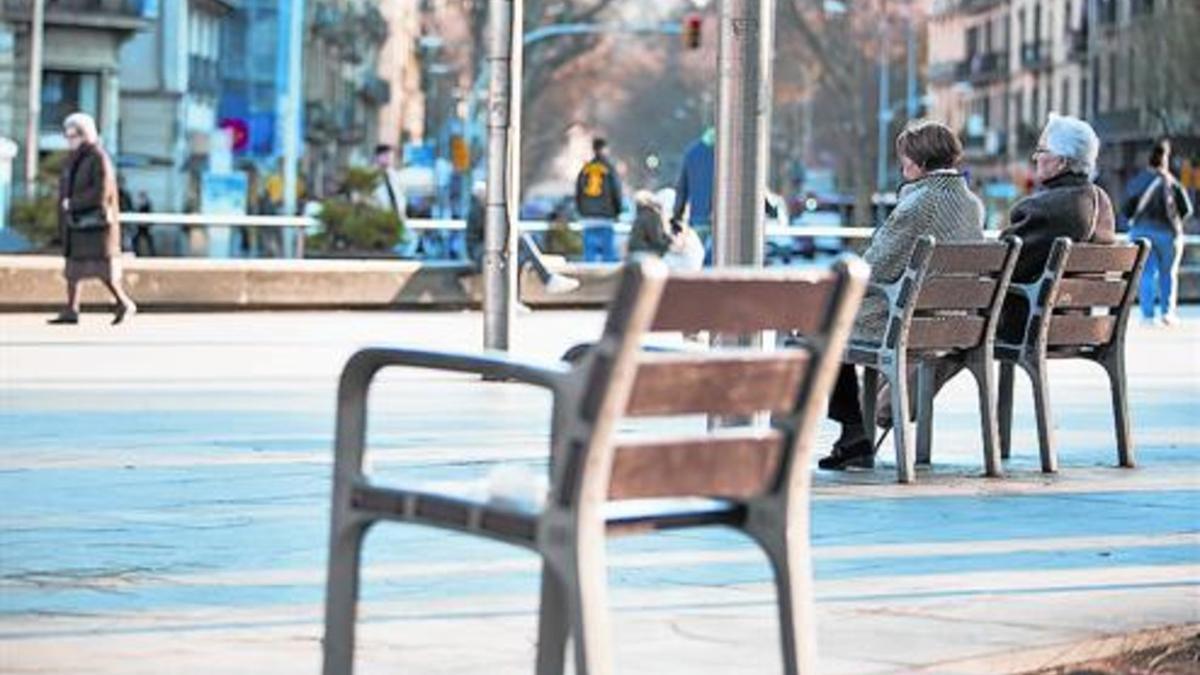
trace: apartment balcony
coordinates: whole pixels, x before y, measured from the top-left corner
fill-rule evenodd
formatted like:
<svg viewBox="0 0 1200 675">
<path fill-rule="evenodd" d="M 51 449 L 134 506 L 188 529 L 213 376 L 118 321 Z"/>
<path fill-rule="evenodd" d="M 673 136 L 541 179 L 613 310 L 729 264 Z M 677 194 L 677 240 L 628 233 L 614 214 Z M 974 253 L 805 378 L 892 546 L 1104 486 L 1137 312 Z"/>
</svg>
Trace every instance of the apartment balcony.
<svg viewBox="0 0 1200 675">
<path fill-rule="evenodd" d="M 313 8 L 310 23 L 310 29 L 315 37 L 330 39 L 337 39 L 340 35 L 341 26 L 344 16 L 342 10 L 338 7 L 325 2 L 319 2 Z"/>
<path fill-rule="evenodd" d="M 975 84 L 986 84 L 1007 77 L 1008 73 L 1008 54 L 1000 52 L 992 52 L 985 54 L 977 54 L 960 64 L 964 71 L 965 79 Z"/>
<path fill-rule="evenodd" d="M 129 32 L 144 30 L 150 26 L 145 16 L 146 0 L 45 0 L 45 21 L 47 25 L 75 26 Z M 33 0 L 0 0 L 0 19 L 15 22 L 31 20 Z"/>
<path fill-rule="evenodd" d="M 370 42 L 377 46 L 381 45 L 386 42 L 390 34 L 390 28 L 385 17 L 375 4 L 365 6 L 357 18 L 362 32 Z"/>
<path fill-rule="evenodd" d="M 328 107 L 323 102 L 307 101 L 305 108 L 305 121 L 304 128 L 305 140 L 314 144 L 322 144 L 328 141 L 335 132 L 336 128 Z"/>
<path fill-rule="evenodd" d="M 1022 44 L 1021 57 L 1022 68 L 1032 70 L 1040 70 L 1049 67 L 1051 62 L 1051 55 L 1050 44 L 1038 41 Z"/>
<path fill-rule="evenodd" d="M 1077 30 L 1071 32 L 1068 37 L 1067 45 L 1068 59 L 1073 62 L 1082 62 L 1086 61 L 1088 53 L 1088 34 L 1086 30 Z"/>
<path fill-rule="evenodd" d="M 339 144 L 350 145 L 362 143 L 366 138 L 366 125 L 360 117 L 358 108 L 352 104 L 343 104 L 336 112 L 336 139 Z"/>
<path fill-rule="evenodd" d="M 951 61 L 931 62 L 927 69 L 927 77 L 931 84 L 952 84 L 964 79 L 965 70 L 961 67 L 963 62 Z"/>
<path fill-rule="evenodd" d="M 959 7 L 961 11 L 969 13 L 981 12 L 1004 4 L 1005 0 L 961 0 Z"/>
</svg>

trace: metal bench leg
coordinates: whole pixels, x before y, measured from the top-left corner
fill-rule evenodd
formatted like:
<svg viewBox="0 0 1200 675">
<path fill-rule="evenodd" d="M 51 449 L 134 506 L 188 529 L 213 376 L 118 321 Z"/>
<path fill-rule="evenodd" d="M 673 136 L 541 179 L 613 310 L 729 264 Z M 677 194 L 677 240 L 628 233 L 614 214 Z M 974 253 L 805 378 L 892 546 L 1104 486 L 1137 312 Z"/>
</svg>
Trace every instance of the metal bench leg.
<svg viewBox="0 0 1200 675">
<path fill-rule="evenodd" d="M 1001 460 L 1010 459 L 1011 449 L 1013 406 L 1014 373 L 1015 369 L 1014 363 L 1007 361 L 1001 361 L 998 391 L 998 428 Z"/>
<path fill-rule="evenodd" d="M 785 675 L 795 675 L 815 673 L 815 611 L 812 593 L 812 576 L 808 535 L 787 537 L 781 534 L 756 537 L 770 561 L 774 574 L 781 635 L 781 644 Z"/>
<path fill-rule="evenodd" d="M 935 373 L 935 361 L 927 360 L 919 364 L 917 370 L 917 426 L 916 439 L 917 443 L 916 458 L 916 465 L 930 465 L 933 427 L 933 405 L 936 392 Z"/>
<path fill-rule="evenodd" d="M 987 346 L 967 362 L 977 384 L 984 456 L 985 474 L 990 477 L 998 477 L 1002 475 L 1000 442 L 997 424 L 997 406 L 995 388 L 994 366 L 991 347 Z"/>
<path fill-rule="evenodd" d="M 567 596 L 562 582 L 548 563 L 543 563 L 541 583 L 541 598 L 539 616 L 539 628 L 537 648 L 537 675 L 560 675 L 564 672 L 565 650 L 570 629 Z"/>
<path fill-rule="evenodd" d="M 875 419 L 876 415 L 876 401 L 878 394 L 879 371 L 871 367 L 863 367 L 863 373 L 862 386 L 860 390 L 861 407 L 863 412 L 863 425 L 867 439 L 873 447 L 875 443 L 876 431 Z"/>
<path fill-rule="evenodd" d="M 913 426 L 910 419 L 907 370 L 905 357 L 897 355 L 895 363 L 889 367 L 886 374 L 890 383 L 894 441 L 899 483 L 912 483 L 915 479 L 915 461 L 913 443 Z"/>
<path fill-rule="evenodd" d="M 586 535 L 580 533 L 571 557 L 569 576 L 565 581 L 570 593 L 571 624 L 574 640 L 576 675 L 612 675 L 612 669 L 610 649 L 611 641 L 606 588 L 607 582 L 607 571 L 605 561 L 605 535 L 602 524 L 597 530 Z"/>
<path fill-rule="evenodd" d="M 1132 468 L 1136 466 L 1136 459 L 1132 436 L 1124 358 L 1122 351 L 1116 350 L 1110 352 L 1101 363 L 1109 377 L 1114 415 L 1115 430 L 1118 450 L 1118 462 L 1121 467 Z"/>
<path fill-rule="evenodd" d="M 338 526 L 332 538 L 328 564 L 326 595 L 323 675 L 350 675 L 353 671 L 356 612 L 359 588 L 360 554 L 367 523 Z"/>
<path fill-rule="evenodd" d="M 1056 450 L 1054 443 L 1051 412 L 1049 398 L 1049 390 L 1046 363 L 1024 363 L 1031 380 L 1034 397 L 1035 418 L 1037 422 L 1042 471 L 1046 473 L 1055 473 L 1058 469 L 1058 464 Z"/>
</svg>

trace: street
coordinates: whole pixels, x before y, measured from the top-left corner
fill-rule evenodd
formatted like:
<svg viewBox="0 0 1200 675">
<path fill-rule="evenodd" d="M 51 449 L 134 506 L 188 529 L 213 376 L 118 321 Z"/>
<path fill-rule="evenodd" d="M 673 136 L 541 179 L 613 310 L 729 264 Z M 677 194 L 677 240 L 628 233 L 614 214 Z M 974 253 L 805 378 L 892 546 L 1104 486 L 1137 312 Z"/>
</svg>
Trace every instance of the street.
<svg viewBox="0 0 1200 675">
<path fill-rule="evenodd" d="M 476 312 L 146 314 L 113 329 L 106 315 L 86 314 L 80 327 L 46 327 L 43 314 L 5 315 L 0 332 L 0 668 L 4 673 L 316 673 L 319 660 L 335 385 L 341 363 L 359 346 L 389 343 L 472 351 L 482 343 L 479 313 Z M 1188 307 L 1183 327 L 1171 330 L 1130 327 L 1130 377 L 1139 469 L 1117 470 L 1107 386 L 1098 367 L 1054 362 L 1051 382 L 1062 469 L 1057 477 L 1039 474 L 1029 388 L 1019 376 L 1013 456 L 1004 479 L 984 480 L 973 384 L 960 377 L 938 398 L 933 470 L 920 472 L 916 486 L 896 485 L 889 438 L 874 472 L 816 475 L 813 517 L 821 673 L 1018 672 L 1132 645 L 1112 637 L 1200 623 L 1200 314 Z M 383 524 L 367 538 L 358 673 L 528 673 L 533 671 L 538 561 L 522 551 L 429 529 Z M 609 546 L 617 673 L 765 673 L 780 672 L 771 570 L 750 542 L 720 529 L 613 540 Z M 455 482 L 482 480 L 494 466 L 544 467 L 549 398 L 538 390 L 407 370 L 383 376 L 371 401 L 370 461 L 378 481 Z M 514 352 L 552 359 L 573 344 L 599 336 L 601 312 L 551 311 L 518 317 Z M 813 454 L 822 455 L 835 434 L 824 426 Z"/>
</svg>

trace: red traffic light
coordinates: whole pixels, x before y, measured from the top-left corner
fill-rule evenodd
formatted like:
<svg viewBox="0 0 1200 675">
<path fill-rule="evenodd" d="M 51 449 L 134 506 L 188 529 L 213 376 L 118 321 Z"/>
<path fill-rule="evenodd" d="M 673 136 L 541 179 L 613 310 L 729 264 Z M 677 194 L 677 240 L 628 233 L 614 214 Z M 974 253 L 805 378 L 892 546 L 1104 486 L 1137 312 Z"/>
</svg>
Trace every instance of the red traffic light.
<svg viewBox="0 0 1200 675">
<path fill-rule="evenodd" d="M 685 47 L 690 50 L 699 49 L 701 45 L 703 18 L 697 14 L 690 14 L 684 18 L 682 29 L 683 40 Z"/>
</svg>

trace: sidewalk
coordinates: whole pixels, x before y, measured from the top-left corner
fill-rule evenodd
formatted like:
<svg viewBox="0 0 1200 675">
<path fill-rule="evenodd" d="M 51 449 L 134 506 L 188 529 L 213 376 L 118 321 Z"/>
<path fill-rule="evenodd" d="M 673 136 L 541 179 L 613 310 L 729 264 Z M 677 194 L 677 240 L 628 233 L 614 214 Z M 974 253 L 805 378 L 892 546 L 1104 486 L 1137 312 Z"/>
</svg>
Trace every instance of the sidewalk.
<svg viewBox="0 0 1200 675">
<path fill-rule="evenodd" d="M 78 329 L 45 326 L 41 315 L 5 315 L 0 337 L 0 673 L 316 673 L 318 664 L 334 385 L 340 365 L 356 346 L 391 342 L 470 351 L 481 343 L 478 313 L 247 313 L 207 315 L 141 315 L 129 326 L 111 330 L 101 315 L 88 315 Z M 1019 377 L 1014 455 L 1005 480 L 983 480 L 973 388 L 961 378 L 939 400 L 933 471 L 920 473 L 916 486 L 896 486 L 889 451 L 875 473 L 816 474 L 814 520 L 821 673 L 995 673 L 1024 671 L 1178 636 L 1200 625 L 1200 315 L 1191 311 L 1177 330 L 1132 329 L 1129 372 L 1140 469 L 1116 470 L 1108 395 L 1101 372 L 1084 364 L 1052 364 L 1052 385 L 1063 473 L 1051 478 L 1040 475 L 1027 386 Z M 358 673 L 531 673 L 538 561 L 518 550 L 424 529 L 385 524 L 368 537 Z M 750 543 L 724 531 L 711 529 L 617 540 L 609 546 L 618 673 L 779 673 L 774 601 L 767 564 Z M 497 462 L 537 467 L 545 456 L 546 396 L 537 390 L 404 371 L 381 379 L 371 416 L 374 471 L 390 480 L 453 481 L 482 477 Z M 541 312 L 519 318 L 516 352 L 547 357 L 598 334 L 604 317 L 598 312 Z M 833 437 L 828 427 L 816 447 L 820 453 Z"/>
</svg>

